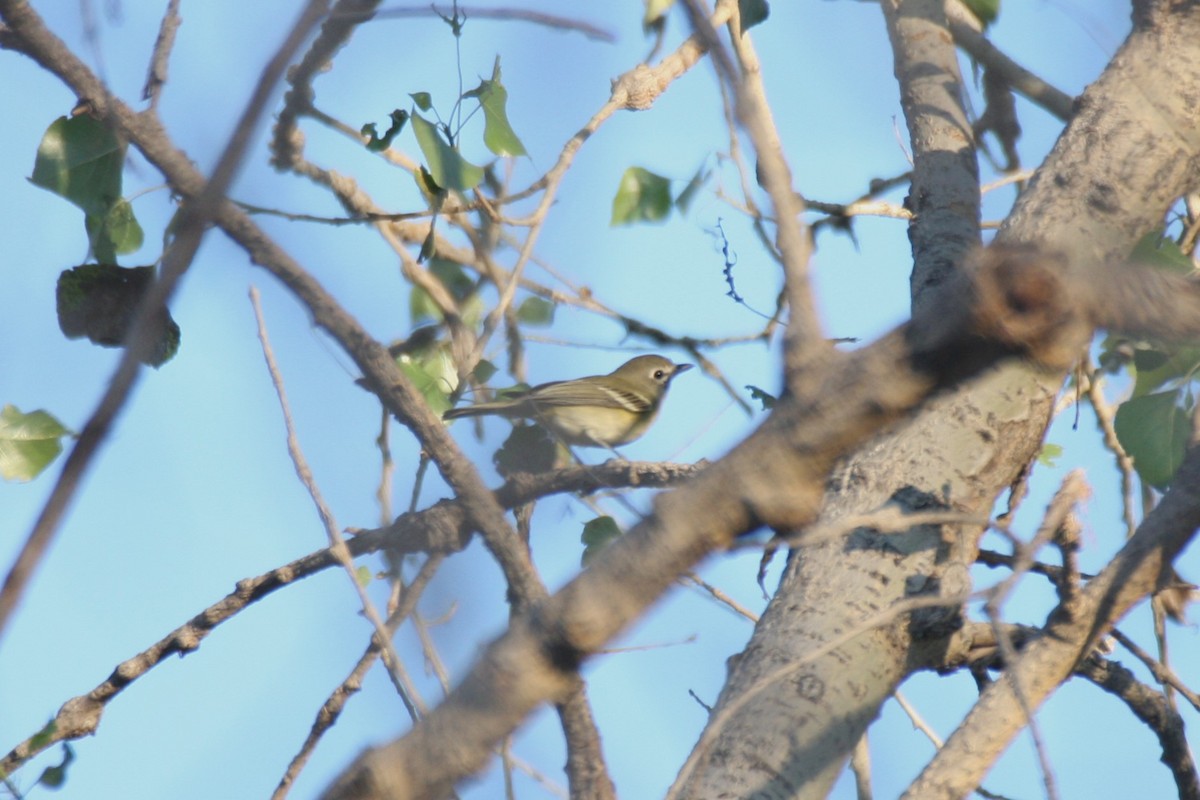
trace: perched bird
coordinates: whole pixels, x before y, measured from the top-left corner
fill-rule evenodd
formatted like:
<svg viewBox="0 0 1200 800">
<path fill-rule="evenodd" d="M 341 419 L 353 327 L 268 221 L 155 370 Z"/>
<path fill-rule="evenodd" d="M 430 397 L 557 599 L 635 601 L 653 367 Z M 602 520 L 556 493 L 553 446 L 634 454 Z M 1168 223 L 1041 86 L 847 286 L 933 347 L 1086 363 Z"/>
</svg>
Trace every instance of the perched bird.
<svg viewBox="0 0 1200 800">
<path fill-rule="evenodd" d="M 655 419 L 671 381 L 675 376 L 691 368 L 691 364 L 676 364 L 659 355 L 644 355 L 631 359 L 609 374 L 542 384 L 504 399 L 448 410 L 442 417 L 447 420 L 461 417 L 487 415 L 533 419 L 566 444 L 611 448 L 629 443 L 640 437 Z"/>
</svg>

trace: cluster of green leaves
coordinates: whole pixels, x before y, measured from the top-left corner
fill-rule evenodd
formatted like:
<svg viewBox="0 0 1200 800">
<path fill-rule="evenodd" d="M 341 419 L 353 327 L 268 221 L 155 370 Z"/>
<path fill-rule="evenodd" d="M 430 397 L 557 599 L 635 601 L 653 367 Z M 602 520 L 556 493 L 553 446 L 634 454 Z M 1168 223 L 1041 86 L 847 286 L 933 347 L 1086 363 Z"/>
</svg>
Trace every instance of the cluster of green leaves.
<svg viewBox="0 0 1200 800">
<path fill-rule="evenodd" d="M 379 136 L 374 122 L 363 125 L 360 132 L 367 138 L 366 148 L 375 151 L 386 150 L 409 120 L 418 146 L 423 156 L 419 186 L 423 192 L 437 194 L 449 191 L 465 192 L 475 188 L 484 179 L 484 169 L 463 157 L 459 149 L 461 123 L 454 126 L 444 121 L 434 108 L 431 93 L 417 92 L 409 95 L 414 105 L 413 111 L 395 110 L 389 114 L 391 124 L 384 136 Z M 493 154 L 503 157 L 516 157 L 526 155 L 527 151 L 507 118 L 507 91 L 501 80 L 500 59 L 497 55 L 491 79 L 481 79 L 477 87 L 462 94 L 447 119 L 454 119 L 463 101 L 467 99 L 475 99 L 484 118 L 483 143 Z M 421 115 L 433 112 L 434 121 Z"/>
<path fill-rule="evenodd" d="M 445 118 L 436 110 L 431 92 L 410 92 L 411 110 L 396 109 L 389 114 L 390 125 L 381 136 L 375 123 L 366 123 L 360 128 L 368 149 L 377 152 L 387 150 L 408 125 L 423 158 L 417 178 L 418 187 L 435 212 L 450 192 L 464 193 L 474 189 L 485 179 L 485 169 L 467 160 L 460 151 L 461 133 L 466 121 L 481 111 L 484 123 L 482 141 L 489 151 L 500 157 L 519 157 L 528 153 L 507 117 L 507 91 L 502 82 L 501 63 L 497 55 L 491 76 L 460 96 Z M 410 317 L 415 329 L 408 341 L 392 346 L 398 364 L 437 414 L 449 409 L 452 395 L 458 388 L 457 368 L 447 343 L 438 337 L 438 326 L 443 320 L 442 310 L 425 289 L 415 285 L 410 292 Z M 438 256 L 434 248 L 433 226 L 421 250 L 419 260 L 428 264 L 428 271 L 456 301 L 460 324 L 472 329 L 481 323 L 485 305 L 479 294 L 480 284 L 456 262 Z M 551 325 L 555 306 L 540 298 L 528 296 L 516 309 L 518 323 L 536 326 Z M 482 359 L 472 373 L 473 382 L 484 383 L 496 372 L 495 366 Z M 443 17 L 456 37 L 462 34 L 462 19 Z M 466 100 L 474 100 L 478 106 L 464 117 L 462 107 Z"/>
<path fill-rule="evenodd" d="M 1191 434 L 1197 386 L 1200 381 L 1200 343 L 1168 345 L 1118 336 L 1110 336 L 1101 344 L 1100 367 L 1110 373 L 1127 370 L 1133 379 L 1132 395 L 1117 408 L 1114 425 L 1120 445 L 1132 459 L 1139 475 L 1144 482 L 1160 490 L 1167 487 L 1181 464 Z M 1194 269 L 1192 261 L 1175 243 L 1163 239 L 1161 231 L 1143 237 L 1133 252 L 1131 260 L 1182 273 L 1191 273 Z"/>
<path fill-rule="evenodd" d="M 39 146 L 31 181 L 71 202 L 82 210 L 90 250 L 96 261 L 63 271 L 57 284 L 57 306 L 60 328 L 68 338 L 84 337 L 101 346 L 115 347 L 123 343 L 139 304 L 155 275 L 152 267 L 123 268 L 117 265 L 117 256 L 134 252 L 141 247 L 145 236 L 129 202 L 121 195 L 126 147 L 111 130 L 85 113 L 56 119 L 46 131 Z M 155 346 L 144 361 L 156 368 L 174 356 L 179 346 L 180 329 L 164 308 L 156 321 Z"/>
<path fill-rule="evenodd" d="M 130 203 L 122 197 L 122 178 L 126 147 L 109 128 L 85 113 L 72 117 L 60 117 L 51 124 L 40 143 L 31 180 L 34 184 L 60 195 L 81 209 L 85 215 L 85 227 L 91 249 L 98 261 L 115 264 L 117 255 L 131 253 L 140 248 L 143 242 L 143 232 L 135 217 Z"/>
</svg>

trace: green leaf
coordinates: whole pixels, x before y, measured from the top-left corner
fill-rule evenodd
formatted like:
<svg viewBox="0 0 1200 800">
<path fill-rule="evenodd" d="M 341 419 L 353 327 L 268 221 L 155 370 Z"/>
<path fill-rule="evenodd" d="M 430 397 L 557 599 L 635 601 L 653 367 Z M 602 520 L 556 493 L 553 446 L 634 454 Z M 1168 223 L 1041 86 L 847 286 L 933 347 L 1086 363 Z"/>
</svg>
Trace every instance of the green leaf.
<svg viewBox="0 0 1200 800">
<path fill-rule="evenodd" d="M 763 410 L 769 410 L 773 408 L 777 400 L 775 396 L 754 385 L 746 385 L 745 387 L 749 392 L 752 399 L 760 402 Z"/>
<path fill-rule="evenodd" d="M 743 34 L 751 28 L 765 21 L 769 15 L 769 5 L 767 0 L 738 0 L 739 12 Z M 991 0 L 997 4 L 1000 0 Z"/>
<path fill-rule="evenodd" d="M 38 781 L 41 785 L 51 788 L 60 788 L 65 784 L 67 768 L 75 757 L 72 749 L 69 744 L 63 742 L 63 756 L 60 764 L 45 768 Z"/>
<path fill-rule="evenodd" d="M 415 113 L 412 117 L 413 130 L 421 150 L 426 160 L 430 177 L 439 188 L 464 192 L 481 183 L 484 174 L 482 168 L 468 162 L 452 147 L 447 143 L 435 125 Z"/>
<path fill-rule="evenodd" d="M 107 263 L 115 263 L 117 255 L 135 252 L 142 246 L 144 238 L 143 230 L 134 215 L 131 204 L 123 198 L 118 198 L 104 215 L 88 214 L 85 218 L 85 226 L 96 260 Z"/>
<path fill-rule="evenodd" d="M 437 205 L 445 195 L 445 190 L 438 186 L 433 177 L 424 165 L 420 165 L 418 170 L 414 175 L 414 179 L 418 188 L 422 195 L 430 205 Z"/>
<path fill-rule="evenodd" d="M 35 751 L 39 751 L 49 746 L 57 732 L 57 723 L 53 718 L 49 722 L 30 739 L 30 747 Z"/>
<path fill-rule="evenodd" d="M 398 358 L 403 355 L 408 355 L 418 359 L 425 356 L 441 344 L 438 342 L 440 330 L 438 325 L 426 325 L 414 328 L 405 339 L 395 340 L 388 345 L 388 352 L 394 358 Z"/>
<path fill-rule="evenodd" d="M 70 118 L 60 117 L 51 124 L 39 145 L 31 180 L 34 184 L 60 195 L 82 209 L 85 213 L 104 216 L 113 203 L 121 197 L 122 176 L 125 148 L 109 128 L 86 114 Z"/>
<path fill-rule="evenodd" d="M 408 111 L 397 109 L 391 112 L 389 116 L 391 123 L 388 129 L 382 137 L 378 136 L 375 123 L 366 123 L 360 130 L 360 134 L 367 137 L 366 147 L 369 151 L 376 152 L 386 150 L 394 139 L 402 130 L 409 117 Z"/>
<path fill-rule="evenodd" d="M 614 519 L 610 516 L 600 516 L 585 523 L 581 536 L 581 542 L 586 546 L 581 556 L 581 566 L 586 567 L 595 556 L 613 541 L 621 536 L 622 532 Z"/>
<path fill-rule="evenodd" d="M 548 326 L 552 324 L 555 310 L 555 305 L 551 302 L 539 297 L 528 297 L 522 302 L 517 311 L 517 320 L 523 324 L 531 326 Z"/>
<path fill-rule="evenodd" d="M 506 112 L 507 92 L 501 81 L 500 57 L 496 56 L 491 80 L 482 80 L 477 88 L 464 93 L 464 97 L 477 98 L 484 113 L 485 120 L 484 143 L 495 155 L 513 157 L 527 155 L 525 147 L 510 125 Z"/>
<path fill-rule="evenodd" d="M 434 256 L 430 261 L 428 269 L 446 288 L 455 299 L 461 302 L 476 291 L 476 283 L 463 269 L 459 262 Z"/>
<path fill-rule="evenodd" d="M 497 367 L 489 361 L 485 359 L 480 359 L 472 371 L 472 376 L 475 381 L 486 384 L 498 371 Z"/>
<path fill-rule="evenodd" d="M 125 268 L 110 264 L 87 264 L 62 272 L 58 278 L 56 293 L 58 322 L 63 333 L 68 339 L 84 337 L 101 346 L 110 347 L 122 346 L 142 298 L 154 280 L 154 268 L 150 266 Z M 175 356 L 180 342 L 180 330 L 167 309 L 161 308 L 150 331 L 156 344 L 144 362 L 157 368 Z"/>
<path fill-rule="evenodd" d="M 449 395 L 457 386 L 457 374 L 451 363 L 447 369 L 448 356 L 441 349 L 428 358 L 418 362 L 405 355 L 398 362 L 399 367 L 414 385 L 421 394 L 433 412 L 439 416 L 451 407 Z"/>
<path fill-rule="evenodd" d="M 1136 354 L 1135 348 L 1137 343 L 1123 335 L 1109 333 L 1102 342 L 1098 358 L 1099 367 L 1105 374 L 1120 374 Z"/>
<path fill-rule="evenodd" d="M 432 299 L 426 290 L 418 286 L 414 286 L 410 292 L 409 303 L 410 319 L 414 325 L 426 320 L 440 320 L 442 316 L 440 308 Z"/>
<path fill-rule="evenodd" d="M 1051 443 L 1044 443 L 1037 457 L 1038 462 L 1045 466 L 1053 468 L 1058 465 L 1056 460 L 1062 456 L 1064 448 L 1060 445 Z"/>
<path fill-rule="evenodd" d="M 1145 395 L 1171 382 L 1181 382 L 1192 379 L 1200 370 L 1200 345 L 1164 345 L 1163 349 L 1141 348 L 1135 350 L 1133 360 L 1136 371 L 1135 387 L 1133 393 L 1134 397 Z"/>
<path fill-rule="evenodd" d="M 474 328 L 479 324 L 483 317 L 485 310 L 483 298 L 477 293 L 467 298 L 460 306 L 460 311 L 463 324 L 468 328 Z"/>
<path fill-rule="evenodd" d="M 544 428 L 537 425 L 515 424 L 511 433 L 504 443 L 493 456 L 493 462 L 499 474 L 506 478 L 518 473 L 539 473 L 548 471 L 554 467 L 558 454 L 557 445 Z"/>
<path fill-rule="evenodd" d="M 985 29 L 990 24 L 998 17 L 1000 5 L 1000 0 L 964 0 L 965 5 L 979 20 Z"/>
<path fill-rule="evenodd" d="M 1120 444 L 1133 459 L 1135 468 L 1144 482 L 1160 490 L 1169 484 L 1182 461 L 1191 432 L 1190 415 L 1181 407 L 1182 393 L 1177 390 L 1133 398 L 1120 405 L 1115 416 L 1114 427 Z"/>
<path fill-rule="evenodd" d="M 639 167 L 630 167 L 624 173 L 612 205 L 611 226 L 624 225 L 642 221 L 656 222 L 665 219 L 671 207 L 670 183 L 668 179 Z"/>
<path fill-rule="evenodd" d="M 432 107 L 431 93 L 423 91 L 422 92 L 410 93 L 410 97 L 412 98 L 416 106 L 423 112 L 428 112 Z"/>
<path fill-rule="evenodd" d="M 435 256 L 436 252 L 436 237 L 434 231 L 434 226 L 431 224 L 430 230 L 422 243 L 417 260 L 419 264 L 425 263 Z"/>
<path fill-rule="evenodd" d="M 9 481 L 29 481 L 42 472 L 62 451 L 61 439 L 72 432 L 45 410 L 38 410 L 25 414 L 12 405 L 5 405 L 0 411 L 0 476 Z"/>
<path fill-rule="evenodd" d="M 358 566 L 355 571 L 355 578 L 360 587 L 365 588 L 370 584 L 373 576 L 371 570 L 365 566 Z"/>
<path fill-rule="evenodd" d="M 1135 262 L 1142 263 L 1187 275 L 1194 270 L 1193 260 L 1173 241 L 1165 236 L 1163 229 L 1157 229 L 1140 238 L 1131 253 L 1130 260 Z"/>
</svg>

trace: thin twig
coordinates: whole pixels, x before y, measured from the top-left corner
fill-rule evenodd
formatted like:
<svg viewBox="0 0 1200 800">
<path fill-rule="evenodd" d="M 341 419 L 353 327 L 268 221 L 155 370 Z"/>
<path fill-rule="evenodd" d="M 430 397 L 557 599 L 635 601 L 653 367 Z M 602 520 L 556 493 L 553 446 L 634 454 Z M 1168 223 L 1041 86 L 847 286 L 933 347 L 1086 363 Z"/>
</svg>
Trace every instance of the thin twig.
<svg viewBox="0 0 1200 800">
<path fill-rule="evenodd" d="M 1047 509 L 1043 520 L 1031 541 L 1018 551 L 1012 574 L 989 591 L 985 611 L 994 629 L 998 645 L 1005 664 L 1013 664 L 1016 660 L 1016 650 L 1008 632 L 1002 624 L 1001 606 L 1032 563 L 1040 547 L 1053 539 L 1057 532 L 1065 523 L 1073 508 L 1090 494 L 1082 470 L 1074 470 L 1066 476 Z M 1008 680 L 1023 710 L 1039 761 L 1044 786 L 1048 797 L 1054 800 L 1058 795 L 1054 773 L 1040 728 L 1035 719 L 1034 706 L 1013 674 L 1007 670 L 1002 679 Z"/>
<path fill-rule="evenodd" d="M 322 737 L 336 722 L 349 699 L 361 689 L 363 679 L 381 652 L 378 638 L 372 637 L 370 644 L 348 675 L 323 703 L 301 748 L 293 758 L 272 795 L 272 800 L 281 800 L 285 797 Z M 445 558 L 443 554 L 435 554 L 426 559 L 414 580 L 404 588 L 396 608 L 389 616 L 385 624 L 389 634 L 388 641 L 406 618 L 416 610 L 417 601 Z"/>
<path fill-rule="evenodd" d="M 689 582 L 703 590 L 717 601 L 725 605 L 734 612 L 754 623 L 759 622 L 759 616 L 742 605 L 715 586 L 705 581 L 693 571 L 688 571 L 682 577 L 683 582 Z"/>
<path fill-rule="evenodd" d="M 149 108 L 154 112 L 157 108 L 162 89 L 167 80 L 170 55 L 173 48 L 177 32 L 182 20 L 179 13 L 180 0 L 169 0 L 168 5 L 163 17 L 147 71 L 146 81 L 143 89 L 142 98 L 149 101 Z"/>
<path fill-rule="evenodd" d="M 1129 637 L 1122 633 L 1119 629 L 1113 628 L 1109 634 L 1148 668 L 1159 683 L 1173 688 L 1191 704 L 1196 710 L 1200 712 L 1200 696 L 1183 682 L 1174 671 L 1140 647 Z"/>
<path fill-rule="evenodd" d="M 329 551 L 344 569 L 359 598 L 364 614 L 373 627 L 394 684 L 413 718 L 419 717 L 415 689 L 404 671 L 391 642 L 391 634 L 358 576 L 353 559 L 331 510 L 325 502 L 300 447 L 282 378 L 271 347 L 262 312 L 259 292 L 256 287 L 250 287 L 250 297 L 258 328 L 258 335 L 268 370 L 279 401 L 286 430 L 287 448 L 298 477 L 313 501 L 329 542 Z"/>
<path fill-rule="evenodd" d="M 526 22 L 558 30 L 580 33 L 590 39 L 607 43 L 614 43 L 618 40 L 614 33 L 599 26 L 577 19 L 519 8 L 490 8 L 457 6 L 457 12 L 469 20 L 489 20 Z M 426 17 L 436 15 L 444 18 L 450 16 L 452 9 L 443 6 L 426 5 L 411 7 L 394 7 L 380 10 L 375 13 L 375 18 L 405 18 Z"/>
<path fill-rule="evenodd" d="M 1069 121 L 1073 113 L 1074 99 L 1022 67 L 1002 52 L 982 34 L 978 18 L 959 0 L 947 0 L 946 13 L 956 43 L 989 69 L 997 70 L 1014 89 L 1064 122 Z"/>
<path fill-rule="evenodd" d="M 1126 538 L 1132 537 L 1137 527 L 1135 467 L 1132 460 L 1125 451 L 1118 438 L 1115 429 L 1115 412 L 1103 392 L 1103 380 L 1099 371 L 1092 366 L 1090 357 L 1084 367 L 1087 377 L 1086 394 L 1095 414 L 1097 426 L 1101 431 L 1103 444 L 1112 453 L 1120 475 L 1123 516 L 1126 528 Z"/>
</svg>

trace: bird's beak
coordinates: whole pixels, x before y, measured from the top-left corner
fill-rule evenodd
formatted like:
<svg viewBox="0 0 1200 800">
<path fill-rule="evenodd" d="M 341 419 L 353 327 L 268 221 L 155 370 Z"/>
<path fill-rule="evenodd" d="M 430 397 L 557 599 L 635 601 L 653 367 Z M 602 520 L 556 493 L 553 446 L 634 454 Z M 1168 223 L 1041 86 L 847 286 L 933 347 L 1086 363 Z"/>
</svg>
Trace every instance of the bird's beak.
<svg viewBox="0 0 1200 800">
<path fill-rule="evenodd" d="M 686 371 L 692 369 L 694 365 L 689 363 L 683 363 L 679 364 L 675 364 L 673 372 L 672 377 L 676 376 L 681 373 Z"/>
</svg>

